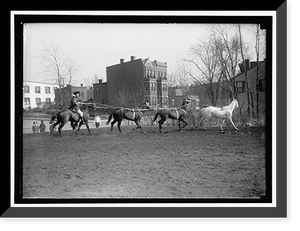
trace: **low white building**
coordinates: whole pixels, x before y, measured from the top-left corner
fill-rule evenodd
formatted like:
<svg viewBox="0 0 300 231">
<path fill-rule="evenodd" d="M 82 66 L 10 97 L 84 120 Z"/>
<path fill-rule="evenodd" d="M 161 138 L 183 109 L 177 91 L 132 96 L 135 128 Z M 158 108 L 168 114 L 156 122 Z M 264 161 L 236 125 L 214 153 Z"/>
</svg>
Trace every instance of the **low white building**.
<svg viewBox="0 0 300 231">
<path fill-rule="evenodd" d="M 23 84 L 23 108 L 27 110 L 30 108 L 32 109 L 35 108 L 47 108 L 55 102 L 55 89 L 59 88 L 58 87 L 57 85 L 47 83 L 28 81 L 24 81 Z"/>
</svg>

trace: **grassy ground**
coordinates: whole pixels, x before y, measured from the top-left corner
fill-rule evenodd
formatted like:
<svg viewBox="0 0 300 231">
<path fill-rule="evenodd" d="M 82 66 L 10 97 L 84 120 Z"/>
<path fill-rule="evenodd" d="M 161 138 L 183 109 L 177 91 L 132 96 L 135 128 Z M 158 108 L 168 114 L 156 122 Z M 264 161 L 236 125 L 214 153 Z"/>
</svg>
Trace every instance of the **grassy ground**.
<svg viewBox="0 0 300 231">
<path fill-rule="evenodd" d="M 23 197 L 28 198 L 95 198 L 225 198 L 258 198 L 266 195 L 265 150 L 265 142 L 262 128 L 251 128 L 236 132 L 230 130 L 225 133 L 221 133 L 216 128 L 207 131 L 199 130 L 186 130 L 182 133 L 178 131 L 176 127 L 164 127 L 165 134 L 159 134 L 158 127 L 150 126 L 144 127 L 144 135 L 137 131 L 132 131 L 133 126 L 122 126 L 123 133 L 119 134 L 116 127 L 111 133 L 108 128 L 92 129 L 92 136 L 88 135 L 86 130 L 81 130 L 76 137 L 72 135 L 72 131 L 63 131 L 63 137 L 59 137 L 57 132 L 52 135 L 48 133 L 40 134 L 24 134 L 23 141 Z"/>
</svg>

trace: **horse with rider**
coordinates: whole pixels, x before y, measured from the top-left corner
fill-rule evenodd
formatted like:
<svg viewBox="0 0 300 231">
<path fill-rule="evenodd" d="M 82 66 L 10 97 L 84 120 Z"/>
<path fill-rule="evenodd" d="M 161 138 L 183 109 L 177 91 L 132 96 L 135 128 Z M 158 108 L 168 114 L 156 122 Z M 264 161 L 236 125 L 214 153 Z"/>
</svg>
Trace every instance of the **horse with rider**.
<svg viewBox="0 0 300 231">
<path fill-rule="evenodd" d="M 56 116 L 52 116 L 51 121 L 55 120 L 56 117 L 58 121 L 53 124 L 51 132 L 53 132 L 54 128 L 58 125 L 60 126 L 58 128 L 60 136 L 61 136 L 61 131 L 65 124 L 69 121 L 71 122 L 71 127 L 73 128 L 73 132 L 74 131 L 78 125 L 78 130 L 74 133 L 77 135 L 77 133 L 80 129 L 81 125 L 85 124 L 89 133 L 90 134 L 91 134 L 88 123 L 89 115 L 89 110 L 91 109 L 96 112 L 96 106 L 93 99 L 92 98 L 87 101 L 83 103 L 79 100 L 80 93 L 81 92 L 77 91 L 73 93 L 70 104 L 69 108 L 58 112 Z"/>
</svg>

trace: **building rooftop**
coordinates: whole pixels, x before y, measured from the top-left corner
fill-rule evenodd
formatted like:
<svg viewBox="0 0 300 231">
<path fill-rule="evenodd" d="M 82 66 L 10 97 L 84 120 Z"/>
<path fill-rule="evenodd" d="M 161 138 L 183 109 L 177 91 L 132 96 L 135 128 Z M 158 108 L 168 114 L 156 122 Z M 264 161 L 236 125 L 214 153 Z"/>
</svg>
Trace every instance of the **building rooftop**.
<svg viewBox="0 0 300 231">
<path fill-rule="evenodd" d="M 133 61 L 142 61 L 142 62 L 144 65 L 149 64 L 147 65 L 151 64 L 153 66 L 162 67 L 167 68 L 167 62 L 160 62 L 156 60 L 152 61 L 148 58 L 150 57 L 144 59 L 140 58 L 138 59 L 137 60 L 135 56 L 130 56 L 130 60 L 129 60 L 125 62 L 125 59 L 123 58 L 120 59 L 120 63 L 108 66 L 109 67 L 110 67 L 122 64 L 127 64 Z"/>
<path fill-rule="evenodd" d="M 167 68 L 167 62 L 160 62 L 156 60 L 152 61 L 148 58 L 150 57 L 147 58 L 142 60 L 144 65 L 148 62 L 148 63 L 150 62 L 152 66 L 155 66 Z"/>
<path fill-rule="evenodd" d="M 37 81 L 25 80 L 22 82 L 27 83 L 36 83 L 41 84 L 52 85 L 57 86 L 57 84 L 56 84 L 45 82 Z"/>
</svg>

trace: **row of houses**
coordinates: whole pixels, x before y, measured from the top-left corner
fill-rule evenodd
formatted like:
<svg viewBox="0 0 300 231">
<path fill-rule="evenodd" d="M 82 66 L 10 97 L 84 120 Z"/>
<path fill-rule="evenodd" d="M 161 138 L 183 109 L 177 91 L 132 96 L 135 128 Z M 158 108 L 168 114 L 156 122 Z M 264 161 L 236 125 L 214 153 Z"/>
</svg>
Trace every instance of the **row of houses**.
<svg viewBox="0 0 300 231">
<path fill-rule="evenodd" d="M 73 91 L 79 91 L 82 102 L 92 98 L 96 103 L 105 104 L 120 107 L 136 107 L 147 100 L 154 106 L 163 107 L 177 107 L 181 105 L 183 98 L 190 98 L 200 107 L 213 104 L 209 94 L 211 90 L 207 84 L 198 84 L 186 87 L 169 87 L 167 76 L 167 63 L 156 60 L 152 61 L 148 58 L 144 59 L 137 59 L 132 55 L 129 60 L 120 59 L 119 63 L 106 67 L 107 81 L 103 82 L 100 78 L 91 88 L 82 85 L 78 86 L 67 85 L 66 87 L 59 89 L 57 85 L 36 82 L 24 81 L 23 93 L 24 97 L 23 107 L 26 111 L 29 108 L 47 108 L 53 106 L 60 108 L 69 104 Z M 254 105 L 261 114 L 265 113 L 265 61 L 259 62 L 252 62 L 246 60 L 246 66 L 248 82 L 248 86 L 251 90 Z M 237 96 L 241 106 L 246 110 L 248 101 L 245 87 L 246 79 L 244 65 L 240 65 L 240 73 L 234 79 Z M 223 106 L 229 103 L 232 97 L 229 90 L 218 83 L 214 83 L 211 87 L 216 88 L 217 100 L 216 106 Z"/>
</svg>

